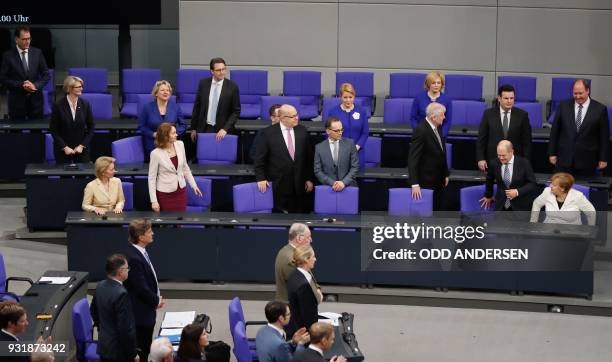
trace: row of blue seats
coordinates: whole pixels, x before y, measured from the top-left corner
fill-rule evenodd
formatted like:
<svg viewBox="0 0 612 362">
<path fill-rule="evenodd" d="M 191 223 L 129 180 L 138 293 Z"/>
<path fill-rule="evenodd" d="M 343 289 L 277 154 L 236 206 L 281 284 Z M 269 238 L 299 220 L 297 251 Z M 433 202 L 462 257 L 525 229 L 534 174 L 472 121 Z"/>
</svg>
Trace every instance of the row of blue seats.
<svg viewBox="0 0 612 362">
<path fill-rule="evenodd" d="M 341 101 L 336 96 L 323 98 L 321 90 L 321 72 L 311 71 L 283 71 L 283 96 L 292 98 L 268 98 L 268 72 L 263 70 L 231 70 L 230 77 L 239 85 L 241 96 L 241 118 L 247 119 L 260 118 L 267 121 L 269 105 L 280 102 L 294 103 L 303 119 L 317 118 L 320 114 L 326 120 L 329 110 Z M 464 117 L 477 115 L 485 106 L 483 98 L 483 76 L 474 75 L 448 74 L 446 78 L 445 93 L 458 104 L 457 118 L 453 113 L 453 123 L 469 125 L 480 120 L 480 117 Z M 389 95 L 385 101 L 385 122 L 404 122 L 410 112 L 411 100 L 423 91 L 423 86 L 426 73 L 391 73 Z M 150 101 L 150 93 L 155 82 L 161 78 L 161 71 L 157 69 L 122 69 L 121 92 L 123 99 L 120 115 L 124 117 L 136 117 L 143 102 Z M 103 68 L 69 68 L 69 74 L 81 77 L 86 84 L 83 97 L 92 102 L 96 118 L 107 119 L 112 117 L 112 98 L 108 91 L 108 71 Z M 540 128 L 542 123 L 542 107 L 536 99 L 536 77 L 524 76 L 498 76 L 498 84 L 510 84 L 515 87 L 518 106 L 528 111 L 534 128 Z M 191 115 L 199 81 L 210 76 L 210 71 L 203 69 L 178 69 L 175 91 L 176 99 L 184 115 L 188 117 Z M 344 82 L 352 83 L 357 93 L 356 102 L 372 114 L 377 103 L 374 93 L 374 72 L 336 72 L 336 90 Z M 558 77 L 552 79 L 552 87 L 550 108 L 554 111 L 560 101 L 572 97 L 572 85 L 575 78 Z M 55 81 L 51 69 L 51 80 L 45 88 L 45 113 L 49 115 Z M 549 122 L 553 115 L 551 111 Z"/>
</svg>

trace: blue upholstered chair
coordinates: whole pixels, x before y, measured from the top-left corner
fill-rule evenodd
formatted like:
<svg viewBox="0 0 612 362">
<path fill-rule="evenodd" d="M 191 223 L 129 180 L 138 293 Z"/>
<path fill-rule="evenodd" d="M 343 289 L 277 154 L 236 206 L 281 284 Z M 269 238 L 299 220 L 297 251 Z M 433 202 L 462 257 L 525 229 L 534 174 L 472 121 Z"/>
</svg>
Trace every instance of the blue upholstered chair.
<svg viewBox="0 0 612 362">
<path fill-rule="evenodd" d="M 482 116 L 485 110 L 486 106 L 485 102 L 470 100 L 452 100 L 452 121 L 454 126 L 477 126 L 481 123 Z"/>
<path fill-rule="evenodd" d="M 82 361 L 97 361 L 101 359 L 97 353 L 97 341 L 93 340 L 93 325 L 87 298 L 82 298 L 73 305 L 72 314 L 72 327 L 77 349 L 77 360 Z"/>
<path fill-rule="evenodd" d="M 390 188 L 389 191 L 388 214 L 392 216 L 429 216 L 433 215 L 433 190 L 427 189 L 421 189 L 422 198 L 419 200 L 414 200 L 412 197 L 412 193 L 411 188 Z"/>
<path fill-rule="evenodd" d="M 54 141 L 53 137 L 50 133 L 46 133 L 45 136 L 45 161 L 49 164 L 55 164 L 56 162 L 54 154 Z"/>
<path fill-rule="evenodd" d="M 579 78 L 569 77 L 553 77 L 551 81 L 551 98 L 549 102 L 549 109 L 548 122 L 552 124 L 558 106 L 561 101 L 573 98 L 573 85 L 574 81 Z M 590 84 L 591 84 L 591 79 L 585 79 Z"/>
<path fill-rule="evenodd" d="M 151 98 L 151 92 L 156 82 L 161 79 L 161 73 L 160 69 L 134 68 L 130 69 L 122 69 L 122 76 L 121 91 L 123 99 L 120 116 L 125 117 L 138 117 L 139 114 L 137 110 L 138 100 L 138 95 L 147 95 Z"/>
<path fill-rule="evenodd" d="M 321 117 L 322 121 L 326 121 L 328 119 L 330 110 L 336 107 L 342 103 L 341 99 L 337 97 L 324 97 L 323 100 L 322 110 Z"/>
<path fill-rule="evenodd" d="M 215 140 L 216 134 L 212 133 L 199 133 L 198 135 L 196 155 L 198 164 L 232 164 L 236 162 L 237 154 L 237 150 L 238 136 L 234 135 L 227 135 L 220 141 Z"/>
<path fill-rule="evenodd" d="M 529 117 L 530 124 L 532 129 L 538 129 L 542 128 L 543 117 L 542 116 L 542 105 L 538 102 L 516 102 L 515 107 L 519 108 L 527 112 Z"/>
<path fill-rule="evenodd" d="M 69 68 L 68 73 L 69 75 L 76 76 L 82 79 L 84 83 L 83 94 L 88 93 L 98 93 L 103 94 L 108 93 L 108 70 L 105 68 Z"/>
<path fill-rule="evenodd" d="M 80 96 L 91 104 L 92 111 L 94 119 L 111 119 L 113 110 L 112 105 L 112 94 L 94 93 L 84 93 Z"/>
<path fill-rule="evenodd" d="M 201 69 L 177 69 L 175 93 L 177 97 L 178 104 L 182 112 L 185 117 L 191 117 L 193 110 L 193 106 L 195 101 L 199 83 L 201 79 L 212 77 L 209 70 Z"/>
<path fill-rule="evenodd" d="M 414 99 L 412 98 L 388 98 L 384 100 L 384 112 L 383 119 L 384 123 L 395 124 L 410 124 L 410 119 L 412 106 Z"/>
<path fill-rule="evenodd" d="M 234 212 L 239 213 L 271 213 L 274 206 L 273 203 L 273 196 L 272 187 L 268 187 L 265 193 L 261 193 L 258 188 L 256 182 L 240 184 L 233 186 L 233 204 Z"/>
<path fill-rule="evenodd" d="M 339 192 L 333 191 L 331 187 L 326 185 L 319 185 L 315 187 L 315 195 L 314 210 L 316 214 L 355 215 L 359 213 L 359 189 L 356 187 L 347 187 Z"/>
<path fill-rule="evenodd" d="M 260 119 L 268 123 L 272 120 L 270 118 L 269 111 L 270 107 L 275 104 L 289 104 L 295 107 L 298 112 L 300 119 L 305 118 L 313 118 L 311 117 L 304 117 L 300 112 L 300 98 L 296 96 L 262 96 L 261 100 Z"/>
<path fill-rule="evenodd" d="M 422 73 L 390 73 L 390 81 L 389 98 L 415 98 L 416 95 L 423 92 L 426 74 Z"/>
<path fill-rule="evenodd" d="M 321 72 L 315 71 L 283 71 L 283 96 L 299 97 L 299 103 L 298 112 L 301 119 L 311 119 L 317 117 L 319 114 L 319 101 L 321 97 Z"/>
<path fill-rule="evenodd" d="M 132 182 L 128 182 L 122 181 L 122 188 L 124 195 L 125 201 L 123 211 L 130 211 L 134 210 L 133 184 Z"/>
<path fill-rule="evenodd" d="M 237 84 L 240 93 L 241 111 L 240 118 L 247 119 L 254 119 L 259 117 L 261 113 L 261 97 L 269 94 L 268 91 L 268 72 L 264 70 L 232 70 L 230 74 L 230 79 Z"/>
<path fill-rule="evenodd" d="M 23 277 L 7 277 L 6 274 L 5 265 L 2 253 L 0 251 L 0 301 L 19 301 L 19 296 L 15 294 L 8 291 L 9 283 L 11 281 L 16 281 L 27 282 L 31 285 L 34 283 L 31 279 Z"/>
<path fill-rule="evenodd" d="M 115 141 L 113 141 L 111 145 L 112 151 L 112 157 L 116 159 L 116 164 L 144 163 L 144 151 L 141 136 L 134 136 L 132 137 L 125 138 Z"/>
<path fill-rule="evenodd" d="M 498 88 L 502 85 L 508 84 L 513 86 L 515 90 L 515 102 L 537 102 L 536 93 L 537 78 L 530 76 L 498 76 Z"/>
<path fill-rule="evenodd" d="M 187 193 L 188 193 L 187 212 L 203 212 L 209 210 L 210 208 L 212 196 L 211 189 L 212 191 L 212 180 L 209 179 L 202 176 L 195 176 L 194 178 L 199 188 L 203 195 L 202 197 L 197 196 L 191 187 L 189 187 Z"/>
<path fill-rule="evenodd" d="M 445 77 L 445 94 L 453 100 L 464 100 L 483 101 L 483 77 L 476 75 L 448 74 Z M 453 124 L 455 124 L 455 120 L 453 117 Z"/>
<path fill-rule="evenodd" d="M 365 156 L 365 167 L 367 168 L 376 167 L 380 167 L 381 157 L 381 151 L 382 139 L 379 137 L 369 136 L 367 140 L 364 148 Z"/>
<path fill-rule="evenodd" d="M 374 113 L 376 102 L 374 94 L 374 72 L 336 72 L 336 97 L 340 96 L 339 92 L 341 84 L 346 83 L 352 84 L 356 92 L 355 103 L 362 106 L 369 115 Z"/>
<path fill-rule="evenodd" d="M 492 211 L 494 210 L 493 206 L 488 209 L 483 209 L 479 201 L 484 195 L 485 191 L 485 184 L 481 185 L 464 187 L 460 189 L 460 208 L 461 212 L 468 213 L 479 213 L 487 211 Z M 497 185 L 494 185 L 493 197 L 495 194 L 497 189 Z"/>
</svg>

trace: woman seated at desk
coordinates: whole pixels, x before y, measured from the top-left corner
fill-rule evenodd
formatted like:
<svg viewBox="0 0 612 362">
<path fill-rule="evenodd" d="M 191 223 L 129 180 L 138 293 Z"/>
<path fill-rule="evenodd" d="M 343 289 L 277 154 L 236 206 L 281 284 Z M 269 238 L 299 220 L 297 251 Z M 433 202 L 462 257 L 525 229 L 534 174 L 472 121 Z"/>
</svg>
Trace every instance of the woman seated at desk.
<svg viewBox="0 0 612 362">
<path fill-rule="evenodd" d="M 572 188 L 575 180 L 571 174 L 567 173 L 557 173 L 552 176 L 550 187 L 545 188 L 541 195 L 536 198 L 533 203 L 531 217 L 531 222 L 537 222 L 541 208 L 545 206 L 545 214 L 544 223 L 571 224 L 582 225 L 581 216 L 581 212 L 585 212 L 589 226 L 595 224 L 595 209 L 582 192 Z"/>
<path fill-rule="evenodd" d="M 82 204 L 82 210 L 94 212 L 98 215 L 104 215 L 107 211 L 112 211 L 117 214 L 122 212 L 125 202 L 122 186 L 122 181 L 118 178 L 114 177 L 115 171 L 115 159 L 111 157 L 103 156 L 97 159 L 95 163 L 95 169 L 96 179 L 87 184 L 84 192 L 84 196 Z"/>
<path fill-rule="evenodd" d="M 208 334 L 202 325 L 194 323 L 186 326 L 182 330 L 180 342 L 175 361 L 183 362 L 204 361 L 206 360 L 204 349 L 209 343 Z"/>
<path fill-rule="evenodd" d="M 94 126 L 92 109 L 90 103 L 81 97 L 83 89 L 84 83 L 81 78 L 74 76 L 69 76 L 65 78 L 63 88 L 67 95 L 61 98 L 58 102 L 53 105 L 49 128 L 54 140 L 54 152 L 57 163 L 61 164 L 69 162 L 74 163 L 81 163 L 90 162 L 89 147 L 90 142 L 94 134 Z"/>
<path fill-rule="evenodd" d="M 175 102 L 170 102 L 170 98 L 172 94 L 172 88 L 170 83 L 164 79 L 156 82 L 152 90 L 153 101 L 144 105 L 138 119 L 138 127 L 143 137 L 143 143 L 145 151 L 147 155 L 155 148 L 154 141 L 154 136 L 157 129 L 161 123 L 166 122 L 173 123 L 177 130 L 178 136 L 182 135 L 186 131 L 187 125 L 183 117 L 180 107 Z"/>
<path fill-rule="evenodd" d="M 156 131 L 155 143 L 157 147 L 150 153 L 150 159 L 148 177 L 148 187 L 152 210 L 157 212 L 162 211 L 166 211 L 185 212 L 187 205 L 187 195 L 186 184 L 188 181 L 197 196 L 203 196 L 197 185 L 187 162 L 184 145 L 182 141 L 177 141 L 177 135 L 176 128 L 172 123 L 163 122 Z"/>
</svg>

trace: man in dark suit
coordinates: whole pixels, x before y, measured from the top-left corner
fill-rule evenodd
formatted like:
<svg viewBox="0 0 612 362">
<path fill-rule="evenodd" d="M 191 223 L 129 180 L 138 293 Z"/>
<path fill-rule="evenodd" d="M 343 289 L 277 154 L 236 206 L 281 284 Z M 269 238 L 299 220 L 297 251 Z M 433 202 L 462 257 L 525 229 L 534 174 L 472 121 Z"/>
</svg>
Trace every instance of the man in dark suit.
<svg viewBox="0 0 612 362">
<path fill-rule="evenodd" d="M 513 144 L 516 155 L 530 159 L 531 149 L 531 128 L 528 113 L 521 109 L 514 107 L 515 99 L 515 91 L 513 86 L 505 84 L 499 87 L 497 99 L 499 106 L 488 109 L 484 112 L 479 128 L 476 151 L 479 169 L 484 172 L 487 168 L 487 160 L 495 158 L 497 145 L 502 140 L 508 140 Z"/>
<path fill-rule="evenodd" d="M 609 134 L 609 117 L 606 107 L 600 103 L 590 98 L 590 84 L 585 80 L 579 79 L 574 82 L 573 89 L 573 100 L 562 101 L 557 108 L 551 130 L 548 153 L 550 163 L 555 165 L 556 172 L 567 172 L 575 176 L 581 176 L 588 177 L 594 175 L 596 169 L 601 170 L 607 167 Z"/>
<path fill-rule="evenodd" d="M 421 187 L 434 190 L 433 210 L 440 210 L 442 197 L 443 188 L 447 186 L 449 172 L 446 159 L 446 154 L 444 142 L 441 136 L 441 126 L 445 118 L 445 106 L 436 102 L 432 102 L 426 108 L 426 118 L 419 123 L 412 136 L 408 164 L 410 181 L 413 199 L 417 200 L 421 198 Z"/>
<path fill-rule="evenodd" d="M 494 201 L 496 211 L 530 211 L 533 202 L 534 194 L 537 188 L 536 179 L 529 161 L 527 159 L 514 155 L 512 143 L 506 140 L 502 140 L 497 147 L 497 159 L 490 160 L 486 179 L 486 188 L 484 197 L 480 199 L 481 205 L 484 209 L 488 209 Z M 493 200 L 493 186 L 496 181 L 497 185 L 497 192 Z"/>
<path fill-rule="evenodd" d="M 271 125 L 277 124 L 280 120 L 278 114 L 281 104 L 273 104 L 269 109 L 269 114 L 271 121 Z M 254 138 L 251 146 L 249 152 L 249 157 L 254 161 L 256 154 L 257 144 L 260 140 L 263 129 L 260 129 L 256 134 Z"/>
<path fill-rule="evenodd" d="M 327 323 L 317 322 L 312 325 L 309 330 L 310 338 L 310 344 L 308 348 L 301 350 L 295 352 L 293 360 L 295 362 L 325 362 L 326 360 L 323 356 L 325 351 L 330 349 L 333 345 L 335 341 L 335 334 L 333 326 Z M 347 362 L 346 358 L 342 356 L 333 356 L 330 360 L 330 362 Z"/>
<path fill-rule="evenodd" d="M 358 186 L 355 178 L 359 168 L 359 160 L 354 141 L 349 138 L 343 138 L 342 135 L 343 130 L 341 121 L 337 118 L 331 117 L 325 122 L 326 132 L 329 138 L 316 145 L 315 149 L 314 168 L 314 173 L 321 184 L 332 186 L 332 189 L 337 192 L 341 191 L 347 186 Z"/>
<path fill-rule="evenodd" d="M 139 361 L 136 345 L 136 331 L 134 317 L 129 295 L 123 284 L 128 278 L 129 267 L 126 257 L 120 254 L 114 254 L 107 258 L 106 267 L 107 279 L 98 283 L 92 303 L 91 308 L 92 319 L 98 327 L 98 339 L 97 352 L 100 356 L 102 361 Z"/>
<path fill-rule="evenodd" d="M 216 133 L 216 137 L 217 141 L 222 140 L 228 132 L 231 132 L 240 115 L 241 106 L 238 86 L 232 81 L 225 78 L 226 74 L 226 62 L 221 58 L 213 58 L 210 63 L 211 78 L 202 79 L 199 83 L 198 89 L 193 109 L 191 124 L 191 139 L 195 144 L 197 137 L 197 133 Z"/>
<path fill-rule="evenodd" d="M 25 331 L 29 323 L 28 322 L 27 315 L 25 309 L 17 303 L 13 301 L 6 301 L 4 302 L 0 302 L 0 342 L 12 342 L 19 341 L 19 335 Z M 8 362 L 23 362 L 30 361 L 30 356 L 12 356 L 3 356 L 1 360 Z"/>
<path fill-rule="evenodd" d="M 0 81 L 5 85 L 8 90 L 8 108 L 10 119 L 39 119 L 43 117 L 43 97 L 42 90 L 49 80 L 49 74 L 45 60 L 41 50 L 30 46 L 31 38 L 29 27 L 22 26 L 16 29 L 15 34 L 16 47 L 7 51 L 3 54 L 2 63 L 0 70 Z"/>
<path fill-rule="evenodd" d="M 291 316 L 291 312 L 287 303 L 280 301 L 271 301 L 265 305 L 265 314 L 268 324 L 259 329 L 256 336 L 256 348 L 259 362 L 291 362 L 293 358 L 293 353 L 297 350 L 304 349 L 304 344 L 310 341 L 307 329 L 304 326 L 294 333 L 290 341 L 286 341 L 286 336 L 284 328 L 289 323 Z"/>
<path fill-rule="evenodd" d="M 272 185 L 274 196 L 274 205 L 275 209 L 283 212 L 298 213 L 306 211 L 306 195 L 313 190 L 313 157 L 306 128 L 298 124 L 299 119 L 297 111 L 293 106 L 284 104 L 279 110 L 280 122 L 264 129 L 257 147 L 255 163 L 255 170 L 256 178 L 260 192 L 265 192 L 268 186 Z"/>
<path fill-rule="evenodd" d="M 296 248 L 306 245 L 310 245 L 312 241 L 311 231 L 306 224 L 300 223 L 293 223 L 290 227 L 288 233 L 288 243 L 279 250 L 275 259 L 275 276 L 276 290 L 275 299 L 279 301 L 288 301 L 287 280 L 296 268 L 293 258 L 293 254 Z M 320 292 L 320 286 L 315 282 Z"/>
<path fill-rule="evenodd" d="M 124 285 L 129 294 L 135 320 L 136 329 L 137 345 L 141 352 L 139 353 L 141 361 L 146 361 L 149 353 L 152 341 L 153 331 L 156 321 L 156 310 L 164 306 L 165 302 L 160 294 L 158 283 L 155 270 L 146 250 L 147 246 L 153 242 L 153 235 L 154 235 L 150 221 L 145 219 L 135 219 L 130 222 L 128 229 L 130 245 L 126 250 L 126 255 L 130 268 L 129 279 L 125 281 Z"/>
</svg>

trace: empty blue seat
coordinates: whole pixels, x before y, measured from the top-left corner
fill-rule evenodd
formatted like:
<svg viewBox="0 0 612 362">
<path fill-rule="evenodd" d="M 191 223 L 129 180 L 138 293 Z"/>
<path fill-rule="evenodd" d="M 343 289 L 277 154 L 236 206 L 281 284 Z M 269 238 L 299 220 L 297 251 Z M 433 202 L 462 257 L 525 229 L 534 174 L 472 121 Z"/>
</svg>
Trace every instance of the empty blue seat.
<svg viewBox="0 0 612 362">
<path fill-rule="evenodd" d="M 426 74 L 420 73 L 390 73 L 390 81 L 389 98 L 414 98 L 419 93 L 423 92 Z"/>
<path fill-rule="evenodd" d="M 542 105 L 538 102 L 516 102 L 514 106 L 523 110 L 527 112 L 529 117 L 530 124 L 533 129 L 538 129 L 542 128 L 543 117 L 542 114 Z"/>
<path fill-rule="evenodd" d="M 485 102 L 469 100 L 452 100 L 452 115 L 453 125 L 458 126 L 477 126 L 479 125 L 486 107 Z"/>
<path fill-rule="evenodd" d="M 108 93 L 108 70 L 105 68 L 71 68 L 67 71 L 69 75 L 76 76 L 82 79 L 84 83 L 83 94 L 88 93 Z"/>
<path fill-rule="evenodd" d="M 461 212 L 468 213 L 489 212 L 494 210 L 494 206 L 492 206 L 488 209 L 483 209 L 479 200 L 484 197 L 485 189 L 485 184 L 481 185 L 465 187 L 460 189 L 460 208 Z M 493 196 L 496 193 L 497 185 L 494 185 Z"/>
<path fill-rule="evenodd" d="M 410 120 L 412 107 L 414 99 L 410 98 L 389 98 L 384 100 L 384 113 L 383 117 L 384 123 L 397 124 L 410 124 Z"/>
<path fill-rule="evenodd" d="M 348 83 L 352 84 L 356 92 L 355 103 L 361 106 L 369 114 L 373 114 L 375 109 L 374 82 L 374 72 L 336 72 L 336 92 L 336 96 L 340 96 L 337 92 L 339 92 L 340 86 L 344 83 Z"/>
<path fill-rule="evenodd" d="M 178 69 L 176 76 L 176 87 L 175 92 L 177 96 L 177 100 L 182 112 L 185 117 L 191 117 L 193 112 L 193 105 L 195 101 L 199 83 L 202 79 L 211 77 L 211 74 L 209 70 L 199 69 Z"/>
<path fill-rule="evenodd" d="M 121 91 L 123 99 L 120 116 L 125 117 L 137 117 L 139 114 L 137 110 L 138 95 L 151 95 L 151 92 L 156 82 L 161 79 L 161 73 L 160 69 L 132 68 L 134 69 L 122 69 L 122 76 Z"/>
<path fill-rule="evenodd" d="M 197 148 L 196 155 L 198 164 L 232 164 L 236 162 L 237 154 L 237 150 L 238 136 L 234 135 L 227 135 L 220 141 L 215 140 L 216 134 L 214 133 L 199 133 L 197 139 Z"/>
<path fill-rule="evenodd" d="M 355 215 L 359 213 L 358 205 L 359 203 L 359 189 L 356 187 L 345 187 L 341 192 L 334 192 L 331 186 L 323 185 L 319 185 L 315 187 L 315 201 L 314 210 L 316 214 L 350 215 Z"/>
<path fill-rule="evenodd" d="M 261 96 L 261 103 L 260 118 L 264 121 L 271 122 L 269 111 L 270 107 L 275 104 L 288 104 L 294 106 L 298 112 L 300 119 L 305 118 L 312 118 L 310 117 L 305 117 L 299 112 L 300 106 L 300 98 L 292 96 Z"/>
<path fill-rule="evenodd" d="M 187 207 L 186 211 L 191 212 L 202 212 L 206 211 L 210 208 L 212 196 L 211 189 L 212 191 L 212 180 L 209 179 L 202 176 L 195 176 L 194 178 L 199 188 L 203 195 L 202 197 L 197 196 L 191 187 L 188 187 L 188 195 Z"/>
<path fill-rule="evenodd" d="M 241 109 L 240 118 L 245 118 L 254 119 L 259 117 L 261 113 L 261 97 L 267 95 L 268 95 L 268 72 L 263 70 L 232 70 L 230 74 L 230 79 L 237 84 L 240 94 Z"/>
<path fill-rule="evenodd" d="M 336 107 L 342 103 L 342 99 L 335 97 L 324 97 L 323 100 L 322 114 L 321 119 L 324 121 L 328 119 L 330 110 Z"/>
<path fill-rule="evenodd" d="M 298 112 L 301 118 L 306 119 L 311 119 L 317 117 L 319 114 L 319 101 L 321 97 L 321 72 L 315 71 L 283 71 L 283 95 L 295 97 L 299 97 L 299 103 Z"/>
<path fill-rule="evenodd" d="M 80 96 L 91 104 L 92 111 L 94 119 L 111 119 L 113 111 L 112 104 L 112 94 L 94 93 L 84 93 Z"/>
<path fill-rule="evenodd" d="M 414 200 L 412 197 L 412 192 L 411 188 L 389 188 L 388 214 L 392 216 L 429 216 L 433 215 L 433 190 L 427 189 L 421 189 L 421 200 Z"/>
<path fill-rule="evenodd" d="M 515 102 L 537 102 L 536 96 L 536 92 L 537 78 L 530 76 L 498 76 L 498 88 L 502 85 L 508 84 L 513 86 L 515 90 Z"/>
<path fill-rule="evenodd" d="M 116 164 L 118 165 L 122 164 L 139 163 L 144 163 L 144 150 L 142 142 L 142 137 L 139 135 L 125 138 L 112 142 L 111 146 L 112 150 L 112 157 L 116 159 Z"/>
<path fill-rule="evenodd" d="M 483 76 L 473 75 L 449 74 L 445 76 L 445 94 L 453 100 L 464 100 L 483 101 Z M 453 117 L 453 124 L 455 124 L 455 120 Z"/>
<path fill-rule="evenodd" d="M 381 151 L 382 139 L 379 137 L 369 136 L 364 147 L 365 157 L 365 168 L 379 167 L 381 160 Z"/>
<path fill-rule="evenodd" d="M 256 182 L 250 182 L 252 183 L 239 184 L 233 186 L 233 204 L 234 212 L 241 213 L 271 213 L 273 208 L 273 190 L 272 192 L 273 185 L 267 188 L 265 193 L 261 193 L 259 190 Z"/>
</svg>

